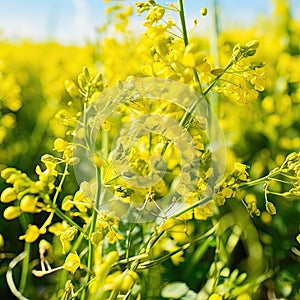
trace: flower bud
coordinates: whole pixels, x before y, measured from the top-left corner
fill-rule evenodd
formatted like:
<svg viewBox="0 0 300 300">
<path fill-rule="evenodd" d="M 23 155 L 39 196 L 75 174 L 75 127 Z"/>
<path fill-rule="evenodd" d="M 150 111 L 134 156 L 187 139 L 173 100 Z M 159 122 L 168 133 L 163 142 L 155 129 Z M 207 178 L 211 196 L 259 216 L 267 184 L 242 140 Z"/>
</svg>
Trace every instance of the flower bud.
<svg viewBox="0 0 300 300">
<path fill-rule="evenodd" d="M 75 97 L 78 96 L 78 90 L 75 84 L 72 80 L 66 80 L 65 83 L 65 87 L 68 93 L 71 97 Z"/>
<path fill-rule="evenodd" d="M 54 150 L 58 151 L 59 152 L 63 152 L 68 144 L 68 142 L 67 142 L 61 138 L 57 138 L 54 142 Z"/>
<path fill-rule="evenodd" d="M 203 7 L 200 12 L 202 16 L 206 16 L 207 14 L 207 8 L 205 7 Z"/>
<path fill-rule="evenodd" d="M 103 77 L 101 73 L 97 73 L 97 74 L 94 78 L 92 82 L 92 84 L 96 87 L 99 92 L 102 92 L 104 88 L 103 81 Z"/>
<path fill-rule="evenodd" d="M 16 175 L 21 174 L 21 171 L 18 170 L 14 168 L 7 168 L 1 171 L 1 177 L 6 180 L 13 175 Z"/>
<path fill-rule="evenodd" d="M 104 238 L 104 236 L 102 231 L 96 231 L 98 232 L 94 232 L 91 237 L 91 243 L 94 245 L 98 245 Z"/>
<path fill-rule="evenodd" d="M 224 205 L 226 200 L 225 201 L 225 197 L 221 196 L 223 195 L 215 194 L 213 198 L 214 201 L 217 206 L 221 206 Z"/>
<path fill-rule="evenodd" d="M 289 154 L 286 159 L 288 161 L 292 161 L 298 158 L 299 154 L 295 153 L 297 152 L 293 152 Z"/>
<path fill-rule="evenodd" d="M 71 166 L 73 166 L 79 163 L 80 161 L 81 160 L 77 157 L 72 157 L 66 160 L 66 162 Z"/>
<path fill-rule="evenodd" d="M 83 74 L 87 81 L 89 81 L 90 77 L 90 75 L 87 67 L 85 65 L 82 70 L 82 74 Z"/>
<path fill-rule="evenodd" d="M 272 202 L 267 201 L 266 204 L 266 210 L 269 214 L 274 215 L 276 214 L 276 208 Z"/>
<path fill-rule="evenodd" d="M 34 213 L 36 212 L 36 208 L 37 200 L 33 195 L 27 195 L 23 197 L 20 203 L 20 208 L 23 212 Z"/>
<path fill-rule="evenodd" d="M 2 192 L 1 197 L 1 202 L 5 203 L 9 203 L 15 200 L 16 200 L 17 196 L 16 192 L 15 191 L 13 188 L 9 187 L 10 188 L 7 188 Z"/>
<path fill-rule="evenodd" d="M 251 40 L 253 41 L 249 41 L 246 45 L 246 47 L 248 47 L 250 49 L 257 49 L 259 45 L 259 42 L 256 40 Z"/>
<path fill-rule="evenodd" d="M 86 79 L 86 76 L 85 78 L 84 73 L 83 75 L 82 73 L 78 75 L 78 83 L 80 88 L 84 90 L 85 89 L 88 82 Z"/>
<path fill-rule="evenodd" d="M 148 20 L 152 22 L 156 22 L 163 18 L 165 11 L 165 9 L 163 7 L 159 6 L 155 6 L 155 7 L 151 9 L 151 10 L 146 17 L 146 20 Z"/>
<path fill-rule="evenodd" d="M 8 206 L 10 207 L 7 207 L 4 211 L 3 215 L 5 219 L 10 220 L 14 219 L 20 216 L 21 215 L 21 211 L 19 207 L 12 206 Z"/>
</svg>

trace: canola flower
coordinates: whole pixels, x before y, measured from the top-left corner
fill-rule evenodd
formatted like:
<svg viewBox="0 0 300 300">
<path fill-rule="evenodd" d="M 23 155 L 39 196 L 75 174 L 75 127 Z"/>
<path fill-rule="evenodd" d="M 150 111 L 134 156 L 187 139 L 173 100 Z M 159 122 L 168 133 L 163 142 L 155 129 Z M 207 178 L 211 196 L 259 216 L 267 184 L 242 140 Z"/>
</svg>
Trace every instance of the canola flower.
<svg viewBox="0 0 300 300">
<path fill-rule="evenodd" d="M 140 95 L 126 90 L 135 80 L 134 75 L 143 75 L 175 80 L 188 86 L 200 94 L 210 103 L 210 93 L 215 92 L 243 104 L 255 103 L 258 97 L 263 110 L 273 125 L 279 126 L 274 109 L 282 116 L 289 108 L 288 104 L 299 103 L 299 89 L 294 90 L 287 98 L 285 107 L 278 104 L 277 97 L 267 96 L 263 93 L 267 85 L 268 70 L 264 63 L 252 59 L 259 54 L 257 40 L 231 46 L 224 60 L 224 67 L 215 68 L 211 57 L 203 51 L 200 42 L 190 42 L 185 22 L 183 2 L 179 0 L 179 5 L 162 6 L 154 1 L 136 2 L 137 12 L 145 17 L 145 32 L 140 41 L 141 46 L 133 50 L 136 61 L 118 72 L 112 72 L 115 62 L 109 58 L 104 59 L 104 73 L 93 73 L 85 66 L 75 81 L 64 78 L 66 90 L 70 96 L 68 105 L 56 113 L 56 119 L 65 128 L 55 140 L 53 147 L 54 153 L 42 155 L 42 165 L 35 168 L 35 179 L 12 167 L 2 170 L 1 175 L 8 185 L 1 194 L 1 202 L 6 205 L 3 216 L 8 220 L 30 215 L 39 216 L 42 221 L 37 224 L 32 221 L 28 222 L 19 240 L 25 240 L 28 254 L 30 244 L 39 240 L 40 264 L 31 271 L 39 277 L 55 273 L 60 277 L 54 297 L 62 299 L 107 299 L 152 297 L 146 289 L 148 275 L 166 261 L 171 260 L 173 265 L 180 266 L 189 258 L 197 264 L 197 257 L 189 255 L 195 250 L 200 257 L 212 248 L 215 254 L 198 296 L 210 299 L 251 299 L 247 293 L 251 288 L 255 292 L 261 283 L 273 275 L 271 271 L 259 274 L 254 280 L 246 280 L 247 274 L 228 268 L 230 257 L 240 240 L 246 240 L 245 244 L 252 258 L 260 259 L 259 254 L 254 254 L 247 236 L 243 236 L 243 230 L 255 236 L 256 232 L 250 224 L 248 229 L 242 224 L 232 225 L 228 219 L 234 218 L 234 213 L 222 215 L 222 209 L 241 202 L 251 217 L 261 216 L 266 220 L 278 215 L 277 210 L 280 201 L 292 201 L 299 196 L 299 153 L 277 156 L 275 162 L 270 162 L 266 175 L 251 178 L 252 166 L 236 162 L 232 163 L 233 169 L 215 188 L 212 201 L 202 204 L 198 200 L 207 187 L 207 179 L 213 171 L 210 152 L 205 150 L 209 142 L 204 132 L 205 120 L 198 120 L 181 108 L 162 100 L 151 102 Z M 144 124 L 138 124 L 140 129 L 149 128 L 155 133 L 140 136 L 137 143 L 127 154 L 122 146 L 113 150 L 111 143 L 118 129 L 133 116 L 139 116 L 148 112 L 161 113 L 180 122 L 191 134 L 202 168 L 196 183 L 197 189 L 188 197 L 181 197 L 186 206 L 171 218 L 162 214 L 159 199 L 172 190 L 174 179 L 180 171 L 180 157 L 170 138 L 163 138 L 155 131 L 160 119 L 153 117 L 146 118 Z M 124 223 L 114 213 L 102 210 L 101 203 L 104 185 L 125 207 L 138 204 L 141 212 L 151 214 L 155 221 L 145 225 Z M 88 117 L 89 105 L 98 99 L 98 95 L 110 88 L 115 82 L 118 86 L 121 105 L 107 121 L 100 116 Z M 154 166 L 159 170 L 167 169 L 167 175 L 152 187 L 146 188 L 132 187 L 121 179 L 112 165 L 117 161 L 124 162 L 124 154 L 128 155 L 128 165 L 123 172 L 130 179 L 130 171 L 141 176 L 150 175 Z M 70 172 L 81 160 L 73 154 L 76 147 L 93 154 L 90 158 L 95 174 L 90 181 L 83 181 L 75 192 L 69 192 L 65 186 L 70 177 Z M 107 11 L 116 18 L 115 29 L 124 33 L 133 9 L 122 6 L 115 6 Z M 113 40 L 106 40 L 103 47 L 104 58 L 111 51 L 116 51 L 119 57 L 128 57 L 127 44 Z M 265 210 L 261 214 L 262 200 L 244 191 L 262 185 Z M 276 67 L 280 73 L 286 59 L 292 67 L 296 59 L 288 53 Z M 23 268 L 26 272 L 19 287 L 23 294 L 28 273 L 28 262 L 24 259 Z M 187 171 L 182 175 L 185 183 L 193 182 L 195 175 Z M 91 151 L 95 130 L 101 132 L 96 141 L 97 148 L 95 153 Z M 193 290 L 188 287 L 183 295 L 196 298 Z M 171 13 L 177 13 L 182 23 L 178 24 L 172 18 Z M 235 105 L 231 102 L 219 103 L 221 109 Z M 279 144 L 285 150 L 293 148 L 281 140 Z M 184 196 L 186 186 L 182 185 L 176 192 Z M 120 145 L 125 144 L 129 137 L 120 135 Z M 293 71 L 285 83 L 294 83 Z M 60 95 L 55 86 L 48 92 Z M 12 121 L 7 117 L 1 123 L 9 125 Z M 179 203 L 175 197 L 169 209 Z M 52 243 L 45 240 L 52 233 Z M 82 130 L 75 130 L 80 122 Z M 297 136 L 292 144 L 297 147 Z M 261 246 L 256 242 L 256 253 Z M 206 15 L 207 11 L 202 9 L 201 14 Z M 159 155 L 165 159 L 166 164 L 160 159 Z"/>
</svg>

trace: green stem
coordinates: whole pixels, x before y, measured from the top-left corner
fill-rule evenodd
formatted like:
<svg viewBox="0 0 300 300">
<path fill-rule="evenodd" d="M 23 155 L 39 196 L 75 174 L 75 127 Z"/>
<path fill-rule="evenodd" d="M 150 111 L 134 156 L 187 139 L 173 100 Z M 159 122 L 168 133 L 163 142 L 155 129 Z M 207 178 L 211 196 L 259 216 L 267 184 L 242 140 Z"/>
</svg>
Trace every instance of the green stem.
<svg viewBox="0 0 300 300">
<path fill-rule="evenodd" d="M 213 56 L 214 64 L 215 68 L 219 68 L 219 50 L 218 43 L 220 31 L 219 24 L 219 17 L 218 19 L 219 13 L 219 5 L 218 0 L 214 0 L 213 2 L 212 9 L 212 21 L 213 33 L 211 36 L 211 43 L 210 41 L 211 46 L 210 48 Z"/>
<path fill-rule="evenodd" d="M 219 68 L 220 63 L 219 62 L 219 35 L 220 31 L 219 26 L 219 5 L 218 0 L 213 0 L 212 11 L 212 32 L 210 40 L 210 47 L 214 63 L 214 68 Z M 212 98 L 215 112 L 216 113 L 218 118 L 222 117 L 221 116 L 221 107 L 220 94 L 218 93 L 214 93 L 216 94 L 212 94 Z"/>
<path fill-rule="evenodd" d="M 178 0 L 179 12 L 181 24 L 183 37 L 185 47 L 186 46 L 187 46 L 189 42 L 187 30 L 186 25 L 185 17 L 183 0 Z M 194 78 L 195 80 L 198 85 L 199 88 L 201 93 L 202 93 L 202 86 L 199 77 L 198 72 L 194 69 L 193 68 Z M 208 101 L 206 98 L 204 99 L 207 101 Z"/>
<path fill-rule="evenodd" d="M 188 36 L 186 26 L 184 10 L 183 0 L 178 0 L 179 10 L 180 19 L 182 28 L 183 37 L 185 46 L 189 45 L 188 44 Z"/>
<path fill-rule="evenodd" d="M 179 252 L 184 250 L 188 248 L 190 245 L 190 243 L 188 243 L 184 245 L 180 247 L 179 247 L 175 250 L 163 256 L 156 259 L 150 260 L 152 261 L 147 261 L 143 263 L 139 264 L 138 268 L 136 269 L 141 270 L 146 269 L 162 263 L 167 260 L 171 257 Z"/>
<path fill-rule="evenodd" d="M 202 205 L 210 201 L 212 199 L 207 197 L 206 197 L 204 198 L 203 198 L 199 200 L 193 204 L 176 213 L 176 214 L 172 216 L 174 217 L 178 217 L 193 209 L 197 207 L 201 204 Z"/>
<path fill-rule="evenodd" d="M 24 294 L 25 288 L 27 284 L 27 280 L 29 272 L 30 255 L 31 249 L 31 244 L 26 242 L 24 248 L 24 253 L 26 253 L 26 255 L 23 260 L 22 263 L 22 269 L 20 285 L 19 290 L 21 294 Z"/>
<path fill-rule="evenodd" d="M 206 95 L 215 85 L 218 81 L 226 72 L 233 64 L 233 62 L 231 59 L 225 67 L 223 73 L 215 77 L 215 78 L 205 90 L 203 93 L 203 95 Z"/>
<path fill-rule="evenodd" d="M 54 206 L 52 207 L 54 210 L 56 215 L 60 218 L 65 221 L 70 225 L 72 225 L 78 229 L 78 231 L 80 231 L 83 235 L 85 238 L 89 238 L 88 237 L 85 231 L 75 222 L 69 217 L 62 212 L 58 207 Z"/>
<path fill-rule="evenodd" d="M 68 172 L 68 164 L 66 163 L 64 171 L 58 187 L 57 186 L 56 190 L 53 200 L 53 205 L 56 205 L 57 200 L 60 192 L 61 192 L 63 183 L 64 183 L 66 177 L 69 173 Z"/>
<path fill-rule="evenodd" d="M 181 22 L 184 45 L 187 46 L 189 42 L 188 37 L 186 26 L 184 10 L 183 0 L 178 0 L 179 12 Z M 180 126 L 185 126 L 194 110 L 196 106 L 197 102 L 195 100 L 189 112 L 186 110 L 180 122 Z M 197 71 L 193 68 L 194 78 L 197 83 L 200 90 L 201 94 L 203 94 L 202 87 Z M 166 142 L 165 141 L 163 148 L 161 152 L 162 156 L 166 151 L 170 143 Z M 209 99 L 205 98 L 205 99 L 209 105 Z"/>
<path fill-rule="evenodd" d="M 285 175 L 282 172 L 284 171 L 281 169 L 276 170 L 278 171 L 272 172 L 272 171 L 267 175 L 261 178 L 248 182 L 243 183 L 239 185 L 237 189 L 242 189 L 254 186 L 260 184 L 261 184 L 269 180 L 275 179 L 274 178 L 274 177 L 280 174 Z"/>
<path fill-rule="evenodd" d="M 95 198 L 95 209 L 93 210 L 92 217 L 91 225 L 89 230 L 88 247 L 88 256 L 87 267 L 88 271 L 85 279 L 86 283 L 90 282 L 91 278 L 91 272 L 93 267 L 94 259 L 94 246 L 91 241 L 92 234 L 94 233 L 96 227 L 96 223 L 98 214 L 98 212 L 101 202 L 100 197 L 101 199 L 101 170 L 98 168 L 96 168 L 96 174 L 97 190 Z M 88 285 L 86 285 L 82 292 L 81 296 L 81 300 L 85 300 L 87 295 Z"/>
<path fill-rule="evenodd" d="M 22 261 L 22 270 L 20 282 L 20 287 L 19 289 L 22 294 L 23 294 L 24 291 L 27 283 L 28 275 L 28 271 L 30 259 L 30 253 L 31 247 L 30 243 L 25 243 L 23 254 L 24 252 L 26 255 Z M 32 221 L 32 216 L 28 216 L 27 214 L 22 214 L 19 219 L 20 222 L 22 227 L 23 231 L 26 232 L 28 224 L 30 224 Z"/>
</svg>

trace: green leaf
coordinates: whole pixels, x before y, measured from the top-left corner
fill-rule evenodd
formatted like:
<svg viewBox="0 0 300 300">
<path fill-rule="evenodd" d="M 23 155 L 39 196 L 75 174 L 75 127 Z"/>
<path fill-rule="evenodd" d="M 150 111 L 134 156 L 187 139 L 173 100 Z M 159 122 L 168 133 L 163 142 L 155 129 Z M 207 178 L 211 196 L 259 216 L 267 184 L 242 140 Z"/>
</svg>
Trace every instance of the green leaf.
<svg viewBox="0 0 300 300">
<path fill-rule="evenodd" d="M 189 287 L 183 282 L 172 282 L 164 287 L 161 292 L 162 297 L 170 299 L 170 298 L 175 299 L 179 299 L 187 294 L 189 290 Z"/>
</svg>

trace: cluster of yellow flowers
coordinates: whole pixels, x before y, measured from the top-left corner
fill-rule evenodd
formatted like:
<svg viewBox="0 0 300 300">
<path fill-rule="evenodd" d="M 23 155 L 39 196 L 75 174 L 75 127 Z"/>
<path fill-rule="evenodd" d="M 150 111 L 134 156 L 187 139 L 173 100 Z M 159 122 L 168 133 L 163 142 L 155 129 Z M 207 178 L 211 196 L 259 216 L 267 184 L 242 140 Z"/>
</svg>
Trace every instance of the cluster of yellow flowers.
<svg viewBox="0 0 300 300">
<path fill-rule="evenodd" d="M 107 9 L 108 21 L 99 31 L 102 35 L 111 25 L 126 38 L 105 38 L 99 52 L 87 48 L 87 52 L 99 57 L 102 71 L 93 73 L 85 66 L 75 80 L 78 68 L 70 63 L 68 73 L 48 71 L 42 72 L 41 85 L 47 103 L 40 113 L 41 120 L 53 104 L 59 104 L 49 127 L 55 137 L 52 152 L 41 157 L 42 166 L 37 165 L 34 176 L 36 180 L 15 168 L 2 169 L 1 176 L 7 185 L 1 194 L 1 201 L 5 206 L 3 217 L 9 221 L 28 214 L 35 214 L 40 222 L 28 221 L 24 233 L 20 237 L 27 245 L 39 241 L 40 266 L 31 271 L 35 276 L 40 277 L 63 269 L 69 272 L 62 273 L 56 296 L 65 300 L 79 298 L 83 299 L 141 299 L 142 295 L 149 295 L 143 289 L 150 269 L 169 259 L 176 267 L 184 262 L 187 253 L 191 254 L 191 262 L 197 263 L 208 249 L 215 248 L 215 258 L 210 266 L 206 266 L 208 277 L 199 295 L 211 300 L 230 299 L 249 300 L 250 296 L 245 291 L 247 287 L 257 287 L 268 275 L 261 276 L 257 280 L 244 283 L 248 275 L 229 268 L 229 255 L 242 239 L 241 226 L 228 221 L 230 214 L 221 217 L 222 206 L 233 199 L 238 199 L 246 208 L 250 216 L 259 216 L 267 223 L 277 211 L 273 196 L 292 200 L 300 196 L 300 154 L 295 152 L 287 156 L 285 152 L 278 153 L 273 162 L 266 150 L 261 152 L 253 165 L 235 162 L 237 154 L 229 151 L 229 164 L 235 168 L 214 187 L 209 178 L 219 175 L 214 162 L 207 131 L 210 124 L 210 91 L 224 96 L 224 101 L 216 100 L 219 117 L 230 142 L 237 148 L 241 136 L 231 131 L 244 120 L 239 113 L 231 113 L 237 104 L 249 104 L 246 109 L 240 105 L 236 109 L 244 113 L 247 120 L 253 118 L 257 131 L 278 141 L 279 148 L 286 150 L 299 146 L 300 138 L 295 133 L 294 122 L 298 114 L 292 107 L 299 104 L 300 89 L 296 84 L 299 72 L 295 66 L 300 58 L 290 53 L 280 54 L 275 69 L 265 64 L 266 57 L 257 52 L 259 41 L 226 42 L 226 35 L 220 38 L 225 40 L 220 54 L 223 67 L 216 64 L 197 39 L 189 40 L 184 17 L 183 2 L 163 6 L 152 0 L 135 2 L 138 15 L 145 14 L 145 33 L 136 39 L 126 33 L 133 11 L 133 6 L 114 4 Z M 0 143 L 4 140 L 8 129 L 14 127 L 16 111 L 21 107 L 20 87 L 14 75 L 0 64 L 0 102 L 10 111 L 0 116 Z M 143 81 L 142 87 L 146 87 L 146 96 L 138 84 L 138 77 L 163 78 L 170 84 L 176 82 L 172 91 L 156 81 Z M 246 194 L 245 189 L 262 184 L 266 211 L 261 214 L 258 192 Z M 55 53 L 41 68 L 48 70 L 66 60 Z M 292 138 L 287 141 L 283 135 L 278 137 L 274 126 L 290 130 Z M 203 118 L 193 114 L 200 99 L 206 104 Z M 266 119 L 265 125 L 257 114 L 247 113 L 258 106 Z M 186 95 L 183 86 L 200 96 L 194 99 Z M 75 183 L 75 177 L 81 172 L 88 177 Z M 179 94 L 176 102 L 166 101 L 175 93 Z M 274 86 L 267 79 L 267 75 L 276 78 Z M 182 24 L 176 24 L 174 14 L 178 14 Z M 288 90 L 283 103 L 277 99 Z M 293 117 L 280 120 L 289 111 Z M 53 45 L 54 52 L 60 52 L 58 45 Z M 0 234 L 0 249 L 5 242 Z M 250 180 L 257 171 L 259 179 Z M 201 9 L 201 15 L 207 15 L 207 9 Z M 269 86 L 276 91 L 269 96 Z M 246 125 L 239 130 L 250 130 Z M 273 184 L 282 185 L 280 190 Z M 69 180 L 71 187 L 65 186 Z M 300 234 L 295 238 L 300 242 Z M 134 127 L 126 125 L 132 122 Z M 152 91 L 159 91 L 159 96 Z M 286 73 L 286 65 L 290 71 Z"/>
</svg>

